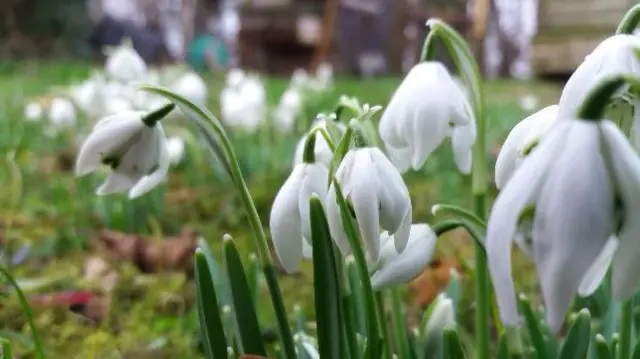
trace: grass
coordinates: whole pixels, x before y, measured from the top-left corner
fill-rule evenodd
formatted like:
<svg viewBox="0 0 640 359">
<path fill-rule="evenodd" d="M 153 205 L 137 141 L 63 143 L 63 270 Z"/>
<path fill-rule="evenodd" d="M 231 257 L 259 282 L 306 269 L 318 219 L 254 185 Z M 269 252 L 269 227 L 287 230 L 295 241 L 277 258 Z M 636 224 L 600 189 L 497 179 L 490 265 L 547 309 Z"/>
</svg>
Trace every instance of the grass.
<svg viewBox="0 0 640 359">
<path fill-rule="evenodd" d="M 7 154 L 0 169 L 0 233 L 7 243 L 32 246 L 26 264 L 13 269 L 15 277 L 51 279 L 50 285 L 38 289 L 40 293 L 65 290 L 96 289 L 100 283 L 83 279 L 83 272 L 87 258 L 102 257 L 116 270 L 120 278 L 110 298 L 109 310 L 99 323 L 88 324 L 65 308 L 34 308 L 35 320 L 43 338 L 49 358 L 172 357 L 190 358 L 199 356 L 195 345 L 197 322 L 191 308 L 194 299 L 192 281 L 183 273 L 143 274 L 130 263 L 112 258 L 95 244 L 96 233 L 103 227 L 159 238 L 178 234 L 185 227 L 199 231 L 220 255 L 221 236 L 226 232 L 234 235 L 245 259 L 251 251 L 250 233 L 237 197 L 227 180 L 212 168 L 197 148 L 189 147 L 185 163 L 170 172 L 168 184 L 142 199 L 128 203 L 122 194 L 100 199 L 92 194 L 102 178 L 98 174 L 76 180 L 70 166 L 74 159 L 73 135 L 68 133 L 50 139 L 43 134 L 40 125 L 25 121 L 22 116 L 24 103 L 54 89 L 61 89 L 70 83 L 85 78 L 91 69 L 83 63 L 0 62 L 0 153 Z M 288 174 L 297 137 L 287 136 L 233 134 L 233 141 L 263 222 L 267 224 L 272 199 Z M 449 143 L 444 143 L 431 158 L 421 172 L 408 174 L 414 208 L 414 221 L 431 222 L 430 207 L 437 202 L 469 206 L 469 178 L 460 176 L 454 166 Z M 522 95 L 534 94 L 543 106 L 555 102 L 560 88 L 554 84 L 499 81 L 486 84 L 490 143 L 493 152 L 512 126 L 527 114 L 517 103 Z M 400 78 L 358 79 L 339 78 L 334 93 L 325 96 L 309 106 L 307 116 L 332 109 L 341 94 L 356 96 L 363 102 L 385 105 L 399 82 Z M 28 331 L 14 295 L 0 299 L 1 335 L 18 343 L 16 351 L 23 354 L 30 351 Z M 305 263 L 299 275 L 282 277 L 281 284 L 289 310 L 297 303 L 310 314 L 313 308 L 313 296 L 311 263 Z M 469 248 L 466 237 L 440 241 L 439 251 L 444 257 Z M 288 79 L 266 78 L 270 103 L 275 103 L 287 85 Z M 224 80 L 219 76 L 207 76 L 211 95 L 210 108 L 218 114 L 217 94 Z M 260 312 L 263 324 L 273 324 L 269 303 L 264 302 Z M 178 129 L 174 126 L 167 131 L 177 133 Z M 16 164 L 19 172 L 9 170 Z M 487 164 L 492 174 L 493 162 Z M 88 130 L 86 123 L 80 130 Z"/>
</svg>

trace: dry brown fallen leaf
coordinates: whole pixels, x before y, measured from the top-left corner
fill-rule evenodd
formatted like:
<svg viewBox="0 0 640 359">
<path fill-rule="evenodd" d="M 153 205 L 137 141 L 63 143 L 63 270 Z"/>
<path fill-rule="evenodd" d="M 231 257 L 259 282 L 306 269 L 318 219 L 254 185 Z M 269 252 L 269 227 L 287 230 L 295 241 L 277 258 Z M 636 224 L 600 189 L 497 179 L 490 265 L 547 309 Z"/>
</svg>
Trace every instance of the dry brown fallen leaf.
<svg viewBox="0 0 640 359">
<path fill-rule="evenodd" d="M 448 259 L 436 259 L 415 279 L 409 284 L 409 288 L 414 304 L 421 308 L 428 306 L 444 288 L 448 285 L 451 273 L 451 269 L 459 269 L 456 260 L 447 258 Z"/>
<path fill-rule="evenodd" d="M 193 254 L 196 248 L 198 233 L 189 229 L 184 229 L 178 236 L 172 237 L 168 237 L 161 241 L 143 237 L 138 235 L 134 235 L 108 230 L 101 231 L 98 237 L 98 241 L 105 247 L 107 251 L 113 255 L 118 259 L 130 261 L 138 267 L 143 273 L 155 273 L 163 271 L 188 271 L 191 269 Z"/>
</svg>

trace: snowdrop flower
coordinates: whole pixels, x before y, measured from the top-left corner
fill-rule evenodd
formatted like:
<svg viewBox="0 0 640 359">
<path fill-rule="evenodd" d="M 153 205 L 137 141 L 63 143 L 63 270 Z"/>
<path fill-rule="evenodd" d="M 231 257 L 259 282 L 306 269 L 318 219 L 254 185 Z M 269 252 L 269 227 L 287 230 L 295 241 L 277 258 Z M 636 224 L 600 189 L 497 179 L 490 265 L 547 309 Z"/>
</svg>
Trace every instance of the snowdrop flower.
<svg viewBox="0 0 640 359">
<path fill-rule="evenodd" d="M 94 126 L 93 130 L 83 144 L 79 152 L 76 164 L 76 175 L 82 176 L 94 171 L 102 164 L 110 166 L 112 170 L 104 183 L 97 191 L 97 195 L 102 195 L 129 190 L 129 198 L 135 198 L 144 194 L 165 180 L 170 163 L 165 134 L 162 126 L 158 121 L 174 108 L 172 104 L 149 114 L 138 111 L 130 111 L 108 116 L 102 119 Z"/>
<path fill-rule="evenodd" d="M 323 163 L 328 167 L 333 157 L 333 152 L 323 135 L 319 134 L 316 135 L 315 146 L 315 157 L 317 161 Z M 307 137 L 306 133 L 298 142 L 294 155 L 294 167 L 303 161 L 303 156 L 304 146 Z M 324 119 L 316 120 L 312 127 L 313 128 L 320 127 L 327 131 L 327 121 L 335 121 L 329 117 Z M 335 125 L 343 135 L 346 130 L 346 126 L 342 123 L 338 122 L 334 122 Z"/>
<path fill-rule="evenodd" d="M 246 79 L 246 75 L 243 70 L 235 68 L 229 70 L 226 76 L 226 85 L 230 87 L 236 87 L 240 86 L 242 82 Z"/>
<path fill-rule="evenodd" d="M 502 322 L 507 326 L 516 326 L 519 321 L 511 268 L 511 243 L 522 220 L 529 220 L 531 224 L 530 252 L 535 263 L 546 309 L 546 318 L 552 329 L 559 330 L 576 292 L 585 287 L 598 287 L 592 283 L 602 278 L 610 260 L 614 263 L 612 286 L 615 299 L 625 299 L 632 295 L 640 283 L 640 278 L 636 274 L 640 268 L 640 248 L 636 240 L 640 233 L 640 223 L 634 218 L 640 209 L 640 159 L 622 133 L 611 121 L 603 120 L 598 122 L 573 119 L 559 119 L 528 158 L 522 162 L 500 193 L 492 209 L 488 223 L 486 243 L 490 271 L 495 289 Z M 609 245 L 611 236 L 617 237 L 619 244 Z M 585 278 L 585 273 L 599 278 Z M 618 250 L 606 247 L 618 245 Z"/>
<path fill-rule="evenodd" d="M 289 273 L 295 272 L 298 268 L 303 255 L 303 242 L 311 243 L 310 210 L 309 202 L 312 195 L 317 194 L 323 203 L 326 197 L 328 180 L 328 169 L 324 164 L 317 162 L 313 163 L 302 163 L 296 166 L 277 194 L 273 204 L 270 216 L 270 231 L 276 254 L 283 268 Z"/>
<path fill-rule="evenodd" d="M 432 304 L 433 308 L 425 326 L 423 337 L 427 342 L 432 343 L 437 342 L 438 346 L 442 339 L 442 334 L 446 328 L 456 323 L 455 318 L 455 311 L 453 301 L 444 293 L 440 293 L 436 298 Z"/>
<path fill-rule="evenodd" d="M 321 63 L 316 70 L 316 80 L 319 86 L 319 90 L 324 91 L 328 90 L 332 87 L 333 83 L 333 68 L 331 64 L 327 63 Z"/>
<path fill-rule="evenodd" d="M 400 253 L 397 252 L 393 237 L 386 231 L 380 235 L 380 256 L 377 268 L 371 276 L 371 283 L 375 291 L 394 285 L 407 282 L 413 279 L 423 270 L 430 260 L 434 251 L 436 242 L 436 235 L 427 224 L 413 224 L 411 227 L 407 244 L 405 249 Z"/>
<path fill-rule="evenodd" d="M 404 250 L 410 235 L 412 216 L 412 208 L 408 190 L 400 174 L 386 156 L 377 147 L 366 147 L 349 150 L 336 171 L 336 178 L 342 189 L 345 199 L 351 206 L 359 228 L 360 236 L 364 242 L 369 263 L 374 263 L 379 259 L 380 243 L 380 227 L 394 237 L 395 250 L 399 253 Z M 334 183 L 332 183 L 329 190 L 327 202 L 327 218 L 332 236 L 344 256 L 350 254 L 351 250 L 343 226 Z"/>
<path fill-rule="evenodd" d="M 283 94 L 280 99 L 278 106 L 275 110 L 274 116 L 275 118 L 275 124 L 278 129 L 283 132 L 289 132 L 292 128 L 301 111 L 303 98 L 301 92 L 295 88 L 288 88 Z"/>
<path fill-rule="evenodd" d="M 636 55 L 635 51 L 640 48 L 640 38 L 627 34 L 620 34 L 609 37 L 599 44 L 583 61 L 568 80 L 562 92 L 559 102 L 559 118 L 571 118 L 575 117 L 579 108 L 591 90 L 603 79 L 610 76 L 629 73 L 631 74 L 640 75 L 640 60 Z"/>
<path fill-rule="evenodd" d="M 56 129 L 64 127 L 69 127 L 75 125 L 76 121 L 76 111 L 74 106 L 72 102 L 65 98 L 61 98 L 57 97 L 59 98 L 54 98 L 51 102 L 48 113 L 49 120 L 52 126 Z"/>
<path fill-rule="evenodd" d="M 312 338 L 301 332 L 294 335 L 294 340 L 299 343 L 306 353 L 306 358 L 313 359 L 320 359 L 319 353 L 315 343 L 314 342 L 313 338 Z"/>
<path fill-rule="evenodd" d="M 527 112 L 531 112 L 537 109 L 538 107 L 538 99 L 535 95 L 531 94 L 526 94 L 528 95 L 521 96 L 519 99 L 519 104 L 520 108 Z"/>
<path fill-rule="evenodd" d="M 207 86 L 205 82 L 199 75 L 194 72 L 189 72 L 185 74 L 177 80 L 173 87 L 173 91 L 181 95 L 189 100 L 194 103 L 200 105 L 205 105 L 207 98 Z"/>
<path fill-rule="evenodd" d="M 400 172 L 404 172 L 411 167 L 416 170 L 422 167 L 428 157 L 446 137 L 451 136 L 455 161 L 460 171 L 468 174 L 471 169 L 471 150 L 476 138 L 475 119 L 469 102 L 459 85 L 454 81 L 445 67 L 440 62 L 423 62 L 413 67 L 395 92 L 381 118 L 379 129 L 380 135 L 393 162 Z"/>
<path fill-rule="evenodd" d="M 146 63 L 134 48 L 130 39 L 125 39 L 122 44 L 114 49 L 108 54 L 105 65 L 105 71 L 109 77 L 123 83 L 142 80 L 145 76 L 147 69 Z"/>
<path fill-rule="evenodd" d="M 308 73 L 305 69 L 299 68 L 293 72 L 290 84 L 291 87 L 297 87 L 295 88 L 305 89 L 307 88 L 310 81 L 310 77 Z"/>
<path fill-rule="evenodd" d="M 128 111 L 134 110 L 134 107 L 131 101 L 124 97 L 120 96 L 113 96 L 115 97 L 106 98 L 104 105 L 105 106 L 103 115 L 106 116 L 112 115 Z"/>
<path fill-rule="evenodd" d="M 43 114 L 43 110 L 41 105 L 38 103 L 34 102 L 26 105 L 24 111 L 24 116 L 27 120 L 31 121 L 35 121 L 40 120 Z"/>
<path fill-rule="evenodd" d="M 167 139 L 167 148 L 171 164 L 175 166 L 181 162 L 184 157 L 185 149 L 185 142 L 181 137 L 177 136 L 172 136 Z"/>
<path fill-rule="evenodd" d="M 498 189 L 502 189 L 525 157 L 532 152 L 541 139 L 556 121 L 558 112 L 558 105 L 551 105 L 529 116 L 514 126 L 505 141 L 496 160 L 495 175 L 495 182 Z"/>
</svg>

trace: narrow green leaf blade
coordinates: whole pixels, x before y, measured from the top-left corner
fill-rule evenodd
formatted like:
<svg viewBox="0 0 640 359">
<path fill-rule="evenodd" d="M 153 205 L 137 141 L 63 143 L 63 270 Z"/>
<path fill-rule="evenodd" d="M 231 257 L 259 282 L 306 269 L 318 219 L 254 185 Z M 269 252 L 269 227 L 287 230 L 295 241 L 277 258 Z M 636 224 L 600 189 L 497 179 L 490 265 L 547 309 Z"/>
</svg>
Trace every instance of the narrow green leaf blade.
<svg viewBox="0 0 640 359">
<path fill-rule="evenodd" d="M 195 253 L 195 270 L 197 303 L 203 342 L 208 359 L 223 359 L 227 357 L 227 343 L 225 337 L 222 321 L 219 312 L 218 303 L 207 258 L 199 247 Z"/>
<path fill-rule="evenodd" d="M 616 30 L 616 34 L 632 34 L 637 27 L 640 22 L 640 4 L 637 4 L 628 11 L 623 17 Z"/>
<path fill-rule="evenodd" d="M 334 255 L 332 246 L 333 242 L 330 234 L 327 220 L 319 197 L 314 195 L 310 200 L 310 219 L 312 235 L 313 251 L 314 282 L 315 304 L 319 352 L 321 358 L 340 358 L 342 351 L 342 327 L 340 311 L 340 290 Z"/>
<path fill-rule="evenodd" d="M 462 359 L 466 358 L 459 336 L 454 328 L 448 328 L 444 330 L 443 341 L 443 359 Z"/>
<path fill-rule="evenodd" d="M 244 350 L 244 354 L 249 354 L 265 356 L 267 355 L 262 339 L 262 336 L 246 276 L 239 254 L 233 240 L 229 236 L 225 236 L 223 245 L 224 249 L 226 266 L 234 304 L 236 318 L 242 342 L 242 347 Z"/>
<path fill-rule="evenodd" d="M 599 334 L 597 334 L 594 341 L 594 344 L 598 359 L 614 359 L 611 355 L 611 351 L 608 344 L 603 336 Z"/>
<path fill-rule="evenodd" d="M 577 314 L 577 316 L 566 337 L 561 349 L 559 357 L 561 359 L 584 359 L 587 354 L 591 338 L 591 317 L 588 310 L 584 309 Z"/>
<path fill-rule="evenodd" d="M 553 356 L 547 348 L 545 339 L 542 331 L 540 327 L 540 321 L 532 308 L 529 299 L 524 296 L 520 296 L 519 300 L 520 308 L 525 320 L 525 324 L 531 341 L 539 359 L 545 359 Z"/>
<path fill-rule="evenodd" d="M 11 344 L 8 340 L 1 338 L 0 337 L 0 342 L 2 349 L 2 355 L 0 359 L 13 359 L 12 348 Z"/>
</svg>

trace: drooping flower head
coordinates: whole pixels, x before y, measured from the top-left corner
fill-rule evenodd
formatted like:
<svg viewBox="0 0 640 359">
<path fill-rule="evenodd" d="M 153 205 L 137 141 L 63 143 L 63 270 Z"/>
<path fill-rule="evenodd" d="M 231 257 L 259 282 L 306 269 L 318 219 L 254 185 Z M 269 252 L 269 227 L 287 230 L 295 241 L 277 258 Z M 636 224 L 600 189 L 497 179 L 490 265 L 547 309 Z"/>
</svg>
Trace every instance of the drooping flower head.
<svg viewBox="0 0 640 359">
<path fill-rule="evenodd" d="M 150 114 L 138 111 L 129 111 L 106 117 L 100 120 L 94 127 L 92 132 L 84 142 L 77 157 L 76 168 L 76 175 L 82 176 L 94 171 L 101 165 L 108 165 L 112 170 L 103 185 L 97 189 L 97 194 L 104 195 L 128 190 L 130 199 L 139 197 L 164 181 L 170 164 L 170 160 L 164 131 L 162 125 L 157 122 L 169 113 L 175 106 L 168 105 Z"/>
<path fill-rule="evenodd" d="M 422 167 L 428 157 L 446 137 L 451 137 L 455 162 L 462 173 L 469 173 L 471 169 L 471 150 L 476 138 L 475 118 L 472 109 L 463 89 L 457 84 L 443 65 L 438 62 L 423 62 L 413 67 L 395 92 L 381 118 L 379 129 L 380 135 L 393 162 L 400 171 L 404 172 L 411 167 L 416 170 Z"/>
<path fill-rule="evenodd" d="M 511 269 L 511 243 L 524 220 L 531 222 L 530 254 L 536 265 L 537 275 L 540 281 L 548 322 L 553 329 L 559 329 L 574 297 L 581 287 L 595 287 L 585 274 L 601 279 L 609 261 L 614 262 L 613 287 L 614 298 L 623 299 L 632 295 L 640 282 L 637 275 L 640 252 L 636 240 L 640 233 L 640 223 L 633 217 L 640 209 L 640 160 L 623 134 L 610 120 L 592 121 L 562 118 L 558 120 L 532 153 L 523 161 L 497 197 L 488 221 L 486 248 L 501 318 L 506 326 L 515 326 L 519 321 Z M 619 248 L 609 245 L 612 236 L 619 240 Z"/>
</svg>

